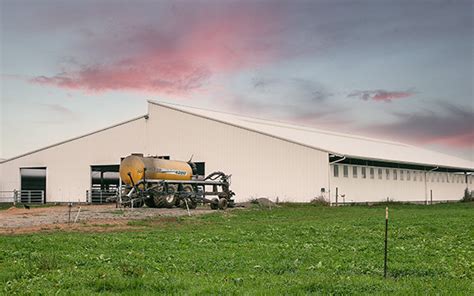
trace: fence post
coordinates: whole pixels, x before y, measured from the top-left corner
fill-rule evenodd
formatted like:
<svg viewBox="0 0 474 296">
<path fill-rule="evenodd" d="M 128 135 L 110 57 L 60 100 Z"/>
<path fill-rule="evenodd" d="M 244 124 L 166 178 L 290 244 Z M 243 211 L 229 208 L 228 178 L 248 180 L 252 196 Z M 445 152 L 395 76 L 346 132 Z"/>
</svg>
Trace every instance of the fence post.
<svg viewBox="0 0 474 296">
<path fill-rule="evenodd" d="M 31 203 L 31 190 L 29 190 L 28 193 L 28 203 L 32 204 Z"/>
<path fill-rule="evenodd" d="M 338 187 L 336 187 L 336 197 L 335 195 L 336 201 L 336 206 L 338 206 Z"/>
<path fill-rule="evenodd" d="M 18 199 L 17 195 L 17 191 L 18 190 L 14 189 L 13 194 L 13 205 L 15 206 L 17 202 L 17 197 Z"/>
<path fill-rule="evenodd" d="M 41 203 L 44 204 L 45 202 L 44 201 L 45 199 L 44 196 L 45 198 L 44 194 L 44 190 L 41 190 Z"/>
<path fill-rule="evenodd" d="M 384 278 L 388 277 L 387 276 L 387 257 L 388 249 L 388 207 L 386 207 L 385 224 L 385 232 L 384 251 Z"/>
<path fill-rule="evenodd" d="M 433 193 L 431 189 L 430 191 L 430 203 L 432 206 L 433 202 Z"/>
</svg>

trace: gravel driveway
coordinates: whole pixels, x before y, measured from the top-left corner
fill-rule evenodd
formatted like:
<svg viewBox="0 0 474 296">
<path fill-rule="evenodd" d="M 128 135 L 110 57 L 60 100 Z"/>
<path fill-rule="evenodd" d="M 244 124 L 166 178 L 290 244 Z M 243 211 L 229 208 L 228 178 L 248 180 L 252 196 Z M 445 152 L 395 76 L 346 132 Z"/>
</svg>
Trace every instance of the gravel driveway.
<svg viewBox="0 0 474 296">
<path fill-rule="evenodd" d="M 115 207 L 115 205 L 74 205 L 69 216 L 69 206 L 59 206 L 43 207 L 27 209 L 14 207 L 0 211 L 0 233 L 17 233 L 32 232 L 42 230 L 72 228 L 76 229 L 77 226 L 112 225 L 125 226 L 129 220 L 137 220 L 149 218 L 160 218 L 185 216 L 189 215 L 187 211 L 179 208 L 166 209 L 150 208 L 120 209 Z M 203 207 L 198 209 L 190 210 L 191 215 L 198 215 L 215 212 L 208 208 Z M 73 223 L 79 211 L 80 207 L 80 212 L 77 219 L 77 223 Z"/>
</svg>

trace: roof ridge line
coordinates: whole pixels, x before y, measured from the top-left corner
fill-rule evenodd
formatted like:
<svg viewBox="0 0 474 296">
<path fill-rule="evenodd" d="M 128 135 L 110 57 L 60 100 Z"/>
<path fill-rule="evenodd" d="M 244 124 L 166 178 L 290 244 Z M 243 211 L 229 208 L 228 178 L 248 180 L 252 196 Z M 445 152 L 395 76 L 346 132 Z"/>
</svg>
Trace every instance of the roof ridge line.
<svg viewBox="0 0 474 296">
<path fill-rule="evenodd" d="M 225 111 L 221 111 L 199 107 L 190 106 L 188 105 L 151 100 L 149 98 L 148 102 L 151 103 L 160 105 L 163 104 L 171 105 L 179 107 L 191 108 L 199 110 L 207 111 L 225 114 L 241 117 L 245 119 L 251 119 L 255 120 L 266 121 L 270 123 L 275 123 L 283 125 L 293 126 L 288 128 L 294 128 L 310 130 L 313 132 L 319 132 L 331 135 L 341 136 L 348 137 L 355 139 L 359 139 L 376 142 L 406 146 L 417 147 L 406 143 L 398 142 L 382 139 L 373 138 L 360 135 L 353 135 L 329 130 L 325 130 L 305 125 L 300 125 L 285 121 L 267 119 L 263 118 L 242 115 L 240 114 Z"/>
<path fill-rule="evenodd" d="M 302 143 L 297 141 L 286 139 L 282 137 L 261 131 L 234 123 L 227 122 L 224 120 L 212 118 L 208 116 L 197 113 L 190 111 L 177 108 L 179 107 L 164 105 L 167 103 L 160 103 L 153 101 L 148 100 L 149 103 L 176 111 L 210 120 L 224 124 L 232 126 L 264 135 L 277 139 L 298 145 L 309 148 L 329 153 L 337 155 L 344 155 L 340 153 L 335 151 L 334 151 L 315 146 Z M 200 109 L 203 110 L 205 109 Z"/>
</svg>

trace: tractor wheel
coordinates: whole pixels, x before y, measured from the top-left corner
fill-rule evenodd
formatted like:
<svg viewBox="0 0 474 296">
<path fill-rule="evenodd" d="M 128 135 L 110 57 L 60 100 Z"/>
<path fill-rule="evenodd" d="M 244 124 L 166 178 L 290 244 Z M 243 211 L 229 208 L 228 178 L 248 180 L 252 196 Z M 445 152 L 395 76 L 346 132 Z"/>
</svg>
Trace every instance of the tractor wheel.
<svg viewBox="0 0 474 296">
<path fill-rule="evenodd" d="M 151 197 L 150 197 L 146 199 L 145 198 L 144 202 L 147 207 L 152 208 L 156 208 L 156 206 L 154 202 L 154 199 Z"/>
<path fill-rule="evenodd" d="M 134 200 L 133 203 L 133 208 L 138 208 L 143 207 L 144 203 L 143 200 Z"/>
<path fill-rule="evenodd" d="M 194 192 L 194 190 L 192 186 L 193 185 L 186 184 L 188 185 L 183 185 L 182 190 L 185 192 L 189 193 Z"/>
<path fill-rule="evenodd" d="M 157 207 L 154 200 L 154 197 L 159 195 L 159 191 L 156 189 L 151 189 L 147 197 L 144 201 L 145 205 L 146 205 L 150 208 L 155 208 Z"/>
<path fill-rule="evenodd" d="M 190 209 L 196 209 L 197 205 L 197 202 L 193 199 L 189 197 L 186 197 L 180 201 L 180 207 L 183 209 L 187 209 L 187 206 Z M 186 203 L 187 201 L 187 205 L 186 207 Z"/>
<path fill-rule="evenodd" d="M 194 190 L 192 186 L 193 185 L 186 184 L 188 185 L 184 185 L 182 186 L 182 190 L 181 192 L 191 193 L 195 191 Z M 182 198 L 177 198 L 176 200 L 176 204 L 174 204 L 178 207 L 182 207 L 181 204 L 183 200 Z M 188 200 L 189 202 L 189 199 Z"/>
<path fill-rule="evenodd" d="M 228 203 L 227 199 L 225 198 L 220 198 L 218 202 L 218 208 L 222 210 L 223 210 L 227 209 Z"/>
<path fill-rule="evenodd" d="M 176 189 L 177 185 L 169 185 L 168 188 L 168 192 L 167 194 L 157 195 L 154 197 L 154 202 L 157 208 L 172 208 L 176 203 L 177 198 L 176 198 L 175 194 L 177 190 Z"/>
<path fill-rule="evenodd" d="M 213 198 L 210 204 L 210 208 L 213 210 L 217 210 L 219 207 L 219 202 L 217 198 Z"/>
</svg>

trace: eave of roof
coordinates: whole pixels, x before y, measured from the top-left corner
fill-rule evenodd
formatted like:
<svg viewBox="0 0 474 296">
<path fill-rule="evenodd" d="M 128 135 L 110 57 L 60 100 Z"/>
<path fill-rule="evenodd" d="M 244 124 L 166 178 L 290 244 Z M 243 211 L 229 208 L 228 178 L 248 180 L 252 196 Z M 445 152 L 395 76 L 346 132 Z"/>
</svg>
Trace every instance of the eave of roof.
<svg viewBox="0 0 474 296">
<path fill-rule="evenodd" d="M 137 117 L 133 118 L 126 121 L 121 122 L 101 129 L 88 133 L 72 138 L 63 141 L 50 145 L 25 153 L 0 161 L 0 165 L 1 164 L 23 157 L 51 148 L 70 142 L 89 136 L 98 133 L 102 132 L 106 130 L 114 128 L 143 118 L 147 118 L 148 114 L 147 114 Z"/>
</svg>

